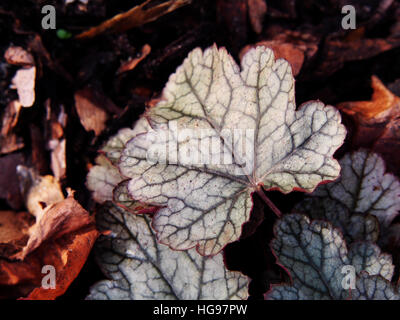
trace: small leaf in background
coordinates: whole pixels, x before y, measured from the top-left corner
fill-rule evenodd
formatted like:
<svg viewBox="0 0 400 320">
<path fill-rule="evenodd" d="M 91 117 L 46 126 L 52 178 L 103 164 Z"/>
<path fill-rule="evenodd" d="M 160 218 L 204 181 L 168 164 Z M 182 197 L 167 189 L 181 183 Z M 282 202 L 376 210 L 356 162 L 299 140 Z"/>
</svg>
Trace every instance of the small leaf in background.
<svg viewBox="0 0 400 320">
<path fill-rule="evenodd" d="M 328 197 L 315 197 L 309 196 L 295 206 L 292 211 L 294 213 L 301 213 L 307 215 L 311 218 L 329 221 L 333 226 L 341 230 L 347 242 L 351 243 L 355 241 L 364 240 L 375 242 L 378 240 L 380 227 L 376 217 L 366 212 L 361 213 L 351 212 L 345 205 L 338 201 L 331 199 Z"/>
<path fill-rule="evenodd" d="M 95 159 L 96 165 L 91 168 L 87 176 L 87 184 L 88 189 L 93 191 L 92 195 L 94 200 L 99 203 L 102 203 L 106 201 L 113 201 L 113 191 L 116 185 L 122 181 L 122 178 L 117 168 L 109 161 L 107 157 L 103 155 L 100 155 Z"/>
<path fill-rule="evenodd" d="M 388 254 L 382 254 L 378 246 L 372 245 L 368 242 L 356 242 L 350 246 L 348 254 L 349 261 L 351 265 L 355 267 L 357 273 L 364 271 L 371 275 L 379 275 L 386 279 L 390 281 L 392 279 L 394 272 L 394 266 L 392 263 L 392 257 Z"/>
<path fill-rule="evenodd" d="M 163 207 L 155 214 L 153 225 L 161 242 L 175 249 L 182 250 L 195 247 L 203 255 L 217 254 L 226 244 L 239 239 L 242 225 L 248 220 L 252 206 L 252 193 L 256 191 L 264 196 L 261 186 L 266 190 L 277 189 L 285 193 L 295 190 L 313 191 L 319 183 L 336 179 L 341 168 L 332 155 L 343 142 L 346 132 L 337 109 L 315 101 L 303 104 L 299 111 L 295 111 L 294 81 L 289 64 L 281 59 L 275 60 L 272 50 L 262 47 L 249 50 L 243 58 L 241 73 L 233 58 L 224 50 L 214 46 L 204 51 L 197 49 L 193 50 L 169 80 L 163 92 L 163 100 L 148 110 L 145 116 L 152 127 L 147 133 L 138 135 L 127 143 L 118 164 L 121 174 L 131 179 L 128 186 L 131 197 L 139 201 Z M 231 163 L 225 164 L 221 161 L 185 161 L 188 150 L 200 152 L 213 157 L 223 155 L 231 156 Z M 148 156 L 152 150 L 166 150 L 167 145 L 178 145 L 177 154 L 170 153 L 172 164 L 165 164 Z M 233 134 L 233 130 L 252 131 L 245 142 L 251 150 L 244 153 L 238 138 L 232 144 L 227 132 Z M 207 135 L 190 139 L 179 135 L 179 130 L 192 130 L 197 133 L 207 129 Z M 176 125 L 177 133 L 170 134 L 164 139 L 157 136 L 157 132 L 163 132 Z M 211 150 L 199 150 L 199 145 L 210 147 L 211 141 L 217 141 Z"/>
<path fill-rule="evenodd" d="M 348 252 L 346 244 L 339 230 L 334 228 L 327 222 L 316 220 L 312 222 L 306 216 L 297 214 L 284 215 L 275 226 L 275 239 L 271 242 L 271 247 L 277 258 L 278 263 L 288 270 L 291 277 L 291 284 L 285 284 L 274 286 L 266 295 L 267 299 L 279 300 L 286 299 L 290 300 L 351 299 L 392 299 L 399 300 L 400 296 L 397 289 L 390 281 L 393 275 L 393 267 L 390 255 L 380 253 L 380 249 L 374 244 L 368 242 L 352 244 Z M 350 290 L 342 284 L 346 273 L 342 273 L 344 267 L 353 267 L 355 271 L 355 289 Z"/>
<path fill-rule="evenodd" d="M 145 215 L 135 215 L 108 203 L 98 214 L 98 221 L 100 228 L 111 231 L 111 235 L 100 237 L 97 248 L 99 255 L 98 259 L 102 269 L 111 280 L 104 280 L 94 285 L 87 299 L 119 299 L 128 300 L 154 299 L 158 300 L 165 299 L 206 299 L 210 300 L 247 299 L 248 284 L 249 280 L 238 272 L 232 272 L 225 269 L 222 253 L 211 257 L 200 256 L 194 249 L 186 251 L 175 251 L 157 242 L 155 234 L 150 225 L 151 219 Z"/>
<path fill-rule="evenodd" d="M 140 133 L 144 133 L 151 129 L 151 128 L 146 118 L 142 117 L 135 124 L 133 129 L 127 128 L 120 129 L 117 134 L 110 138 L 106 143 L 101 149 L 101 152 L 104 152 L 106 156 L 113 165 L 117 165 L 121 156 L 121 154 L 127 142 L 132 138 Z"/>
<path fill-rule="evenodd" d="M 311 195 L 320 198 L 328 198 L 336 200 L 352 212 L 368 213 L 376 216 L 383 227 L 388 227 L 393 220 L 398 215 L 400 208 L 400 181 L 393 175 L 385 172 L 385 164 L 383 159 L 377 154 L 363 150 L 346 155 L 339 161 L 342 169 L 340 178 L 334 182 L 320 187 Z"/>
</svg>

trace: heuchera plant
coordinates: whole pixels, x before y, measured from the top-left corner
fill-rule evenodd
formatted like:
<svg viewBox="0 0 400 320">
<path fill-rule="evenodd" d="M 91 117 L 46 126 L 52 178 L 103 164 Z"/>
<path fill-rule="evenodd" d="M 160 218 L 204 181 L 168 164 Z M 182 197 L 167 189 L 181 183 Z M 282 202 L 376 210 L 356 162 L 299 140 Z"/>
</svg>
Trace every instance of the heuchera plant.
<svg viewBox="0 0 400 320">
<path fill-rule="evenodd" d="M 332 156 L 343 142 L 346 133 L 338 111 L 317 101 L 305 103 L 296 110 L 293 78 L 290 66 L 285 60 L 275 59 L 272 51 L 264 46 L 249 50 L 243 57 L 240 68 L 226 51 L 215 46 L 204 50 L 194 49 L 169 80 L 163 92 L 161 101 L 145 112 L 132 129 L 124 128 L 107 142 L 88 176 L 87 183 L 96 201 L 104 204 L 98 214 L 99 226 L 112 232 L 98 243 L 98 256 L 101 267 L 110 279 L 94 286 L 88 298 L 131 299 L 216 299 L 247 298 L 248 278 L 225 268 L 221 250 L 240 237 L 242 225 L 249 219 L 253 207 L 252 196 L 256 192 L 279 217 L 281 212 L 265 195 L 264 190 L 278 190 L 284 193 L 299 190 L 311 193 L 320 184 L 335 180 L 340 174 L 340 165 Z M 399 209 L 399 183 L 393 175 L 384 174 L 383 160 L 376 155 L 361 151 L 342 158 L 342 174 L 340 180 L 322 186 L 295 207 L 294 214 L 285 214 L 275 225 L 275 238 L 271 245 L 278 261 L 289 273 L 292 283 L 273 287 L 265 296 L 272 299 L 391 299 L 398 298 L 397 288 L 390 283 L 394 269 L 389 255 L 382 253 L 377 245 L 382 227 L 389 228 Z M 356 276 L 354 289 L 349 291 L 343 283 L 342 268 L 354 266 Z M 325 220 L 311 221 L 305 214 L 312 218 Z"/>
</svg>

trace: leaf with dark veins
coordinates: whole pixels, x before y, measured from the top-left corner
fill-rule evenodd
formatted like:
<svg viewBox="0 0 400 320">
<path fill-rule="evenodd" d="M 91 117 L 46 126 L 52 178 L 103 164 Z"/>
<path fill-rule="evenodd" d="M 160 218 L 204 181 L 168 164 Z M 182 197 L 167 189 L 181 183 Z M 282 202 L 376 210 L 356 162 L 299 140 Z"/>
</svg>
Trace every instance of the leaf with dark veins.
<svg viewBox="0 0 400 320">
<path fill-rule="evenodd" d="M 312 195 L 323 199 L 328 197 L 341 203 L 352 212 L 368 213 L 376 216 L 383 227 L 388 227 L 393 220 L 398 215 L 400 208 L 400 181 L 393 175 L 385 172 L 385 164 L 382 158 L 378 154 L 372 153 L 362 150 L 351 154 L 347 154 L 339 161 L 342 169 L 340 178 L 334 182 L 320 187 Z"/>
<path fill-rule="evenodd" d="M 150 128 L 149 124 L 146 118 L 140 118 L 135 124 L 134 129 L 128 128 L 119 129 L 118 133 L 109 139 L 102 148 L 101 150 L 106 156 L 113 165 L 117 165 L 121 155 L 122 150 L 125 148 L 125 145 L 130 139 L 139 134 L 147 132 Z"/>
<path fill-rule="evenodd" d="M 356 241 L 368 241 L 377 242 L 379 235 L 379 222 L 375 216 L 367 213 L 352 213 L 345 205 L 338 201 L 325 197 L 317 197 L 309 196 L 294 206 L 292 210 L 293 213 L 300 213 L 308 215 L 310 218 L 329 221 L 333 226 L 341 230 L 345 239 L 349 243 Z"/>
<path fill-rule="evenodd" d="M 394 266 L 392 263 L 392 259 L 391 255 L 387 254 L 383 254 L 378 246 L 367 242 L 357 242 L 352 244 L 349 250 L 348 256 L 351 265 L 355 267 L 357 273 L 364 271 L 371 275 L 379 275 L 386 279 L 390 281 L 392 279 L 394 271 Z"/>
<path fill-rule="evenodd" d="M 108 159 L 105 155 L 100 154 L 95 161 L 96 165 L 91 168 L 87 176 L 86 184 L 89 190 L 93 191 L 92 196 L 96 202 L 101 203 L 112 200 L 113 191 L 116 185 L 121 182 L 122 178 L 118 170 Z"/>
<path fill-rule="evenodd" d="M 150 218 L 145 215 L 134 215 L 110 203 L 103 207 L 97 218 L 101 228 L 111 230 L 111 234 L 100 239 L 98 243 L 98 259 L 104 272 L 112 280 L 105 280 L 98 283 L 93 286 L 87 299 L 127 299 L 131 300 L 146 299 L 185 299 L 212 299 L 245 299 L 248 295 L 247 290 L 249 279 L 238 272 L 229 271 L 225 268 L 222 253 L 211 257 L 204 257 L 200 255 L 193 249 L 186 251 L 175 251 L 157 242 L 154 232 L 150 225 Z"/>
<path fill-rule="evenodd" d="M 283 217 L 275 226 L 275 239 L 271 242 L 271 247 L 279 262 L 290 274 L 292 283 L 274 286 L 266 295 L 267 299 L 313 300 L 328 299 L 336 300 L 345 299 L 400 299 L 397 289 L 390 283 L 393 273 L 393 266 L 389 255 L 381 253 L 378 247 L 370 242 L 352 244 L 348 252 L 346 244 L 339 230 L 334 228 L 327 222 L 315 220 L 311 222 L 306 216 L 298 214 L 290 214 Z M 355 288 L 350 291 L 343 288 L 342 283 L 346 274 L 342 272 L 344 266 L 353 266 L 356 274 Z"/>
<path fill-rule="evenodd" d="M 163 207 L 156 213 L 152 223 L 157 232 L 158 239 L 172 248 L 182 250 L 195 247 L 203 255 L 217 254 L 226 244 L 239 238 L 242 225 L 248 220 L 252 206 L 251 194 L 262 187 L 266 190 L 275 189 L 287 193 L 295 189 L 311 192 L 322 182 L 336 179 L 341 168 L 332 155 L 343 142 L 346 133 L 337 110 L 316 101 L 305 103 L 297 112 L 295 108 L 294 81 L 289 63 L 282 59 L 275 60 L 273 53 L 270 49 L 259 47 L 249 50 L 243 58 L 241 70 L 225 49 L 218 49 L 214 46 L 204 51 L 197 49 L 193 50 L 169 80 L 163 92 L 163 99 L 155 106 L 147 110 L 145 117 L 151 126 L 146 133 L 137 135 L 127 143 L 119 162 L 121 174 L 131 179 L 128 188 L 131 196 L 136 200 Z"/>
</svg>

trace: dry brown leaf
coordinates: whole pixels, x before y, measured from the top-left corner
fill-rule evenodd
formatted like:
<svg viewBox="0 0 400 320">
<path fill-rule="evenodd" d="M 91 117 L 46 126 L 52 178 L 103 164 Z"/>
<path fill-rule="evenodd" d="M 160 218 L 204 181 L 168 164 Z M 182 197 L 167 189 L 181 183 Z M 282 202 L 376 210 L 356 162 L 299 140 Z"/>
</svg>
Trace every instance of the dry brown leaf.
<svg viewBox="0 0 400 320">
<path fill-rule="evenodd" d="M 26 206 L 32 214 L 8 212 L 6 213 L 0 212 L 0 248 L 4 256 L 18 261 L 0 260 L 0 296 L 24 297 L 28 295 L 27 299 L 54 299 L 64 293 L 79 273 L 85 262 L 95 241 L 99 234 L 95 227 L 94 218 L 74 199 L 72 191 L 68 190 L 68 197 L 64 199 L 59 183 L 53 176 L 39 176 L 35 171 L 19 165 L 18 170 Z M 44 275 L 41 268 L 46 265 L 54 266 L 56 273 L 56 289 L 45 289 L 40 285 Z M 36 217 L 36 222 L 32 225 L 32 217 Z"/>
<path fill-rule="evenodd" d="M 68 190 L 68 196 L 65 200 L 58 180 L 51 176 L 40 177 L 31 169 L 19 165 L 18 172 L 23 186 L 26 206 L 29 212 L 36 217 L 36 222 L 29 230 L 29 238 L 27 243 L 23 250 L 15 255 L 14 258 L 22 260 L 30 253 L 41 245 L 45 241 L 51 238 L 57 238 L 63 235 L 77 230 L 93 223 L 93 217 L 74 199 L 72 190 Z"/>
<path fill-rule="evenodd" d="M 17 259 L 23 260 L 27 255 L 41 245 L 41 243 L 51 238 L 57 238 L 63 235 L 77 230 L 94 222 L 93 219 L 86 210 L 82 208 L 78 202 L 73 197 L 73 193 L 70 193 L 66 199 L 51 206 L 45 209 L 43 214 L 40 219 L 37 220 L 34 226 L 29 230 L 30 236 L 26 246 L 24 247 L 22 251 L 14 256 Z"/>
<path fill-rule="evenodd" d="M 253 29 L 257 34 L 260 34 L 262 30 L 264 17 L 267 11 L 267 5 L 265 1 L 266 0 L 248 0 L 248 8 L 250 21 Z"/>
<path fill-rule="evenodd" d="M 90 252 L 99 234 L 99 232 L 94 228 L 92 228 L 87 231 L 74 234 L 69 234 L 55 242 L 60 249 L 58 249 L 57 261 L 60 267 L 55 267 L 57 271 L 56 276 L 56 288 L 52 290 L 46 289 L 41 286 L 39 286 L 32 291 L 25 299 L 32 300 L 52 300 L 64 294 L 70 285 L 77 276 L 85 263 Z M 54 260 L 50 261 L 54 264 Z"/>
<path fill-rule="evenodd" d="M 35 66 L 31 66 L 33 67 L 19 69 L 16 74 L 12 80 L 12 87 L 17 89 L 18 96 L 20 104 L 24 107 L 31 107 L 35 100 L 35 88 L 36 68 Z"/>
<path fill-rule="evenodd" d="M 164 2 L 160 4 L 152 5 L 157 1 L 148 0 L 128 11 L 117 15 L 99 25 L 88 30 L 76 36 L 77 39 L 86 39 L 94 37 L 104 33 L 120 33 L 155 20 L 164 15 L 192 2 L 189 0 L 172 0 Z"/>
<path fill-rule="evenodd" d="M 306 59 L 310 59 L 314 56 L 318 49 L 317 40 L 312 35 L 304 33 L 305 34 L 294 31 L 286 31 L 278 34 L 271 40 L 261 41 L 254 44 L 245 46 L 239 53 L 240 60 L 248 50 L 257 46 L 265 46 L 271 48 L 274 52 L 276 58 L 282 58 L 288 61 L 292 67 L 292 71 L 294 76 L 298 75 Z"/>
<path fill-rule="evenodd" d="M 27 297 L 27 299 L 44 300 L 50 300 L 62 295 L 68 288 L 72 282 L 78 275 L 84 264 L 91 250 L 93 245 L 99 234 L 95 228 L 92 226 L 85 229 L 68 234 L 60 238 L 47 241 L 46 244 L 41 246 L 31 254 L 26 257 L 24 261 L 14 261 L 0 260 L 0 297 L 9 298 Z M 56 271 L 56 289 L 46 289 L 42 288 L 41 283 L 43 277 L 42 268 L 46 265 L 53 265 Z"/>
<path fill-rule="evenodd" d="M 385 86 L 376 76 L 372 76 L 371 81 L 371 85 L 373 89 L 373 93 L 370 101 L 361 101 L 345 102 L 338 105 L 339 108 L 346 113 L 353 116 L 361 122 L 366 123 L 374 123 L 386 120 L 391 117 L 391 114 L 396 105 L 400 103 L 400 98 L 396 96 L 389 90 Z"/>
<path fill-rule="evenodd" d="M 150 54 L 151 50 L 151 49 L 150 45 L 146 44 L 142 47 L 140 56 L 129 60 L 121 65 L 117 71 L 117 74 L 125 73 L 124 72 L 133 70 L 138 64 Z"/>
<path fill-rule="evenodd" d="M 80 119 L 80 122 L 87 132 L 93 130 L 97 137 L 105 128 L 105 123 L 108 119 L 108 115 L 105 110 L 101 109 L 100 101 L 94 98 L 95 96 L 91 89 L 85 87 L 85 89 L 77 91 L 74 96 L 75 98 L 75 106 Z"/>
<path fill-rule="evenodd" d="M 355 148 L 362 147 L 372 147 L 373 151 L 380 153 L 386 161 L 388 170 L 399 175 L 400 171 L 400 99 L 389 90 L 385 86 L 376 76 L 372 76 L 371 85 L 373 90 L 373 94 L 370 101 L 357 101 L 345 102 L 338 105 L 339 109 L 355 118 L 356 130 L 352 139 L 352 142 Z"/>
<path fill-rule="evenodd" d="M 28 237 L 29 237 L 28 232 L 30 226 L 33 222 L 32 217 L 28 213 L 24 212 L 4 211 L 0 211 L 0 256 L 8 258 L 17 252 L 20 251 L 27 241 Z"/>
<path fill-rule="evenodd" d="M 5 60 L 10 64 L 14 65 L 27 66 L 32 66 L 35 64 L 33 56 L 31 54 L 21 47 L 15 46 L 10 46 L 6 51 L 4 55 Z"/>
</svg>

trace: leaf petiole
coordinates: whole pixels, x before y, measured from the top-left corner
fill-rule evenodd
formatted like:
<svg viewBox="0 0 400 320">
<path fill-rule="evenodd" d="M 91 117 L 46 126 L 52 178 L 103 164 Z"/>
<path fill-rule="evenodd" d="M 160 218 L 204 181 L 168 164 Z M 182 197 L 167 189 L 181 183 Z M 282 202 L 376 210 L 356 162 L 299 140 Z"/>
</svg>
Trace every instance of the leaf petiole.
<svg viewBox="0 0 400 320">
<path fill-rule="evenodd" d="M 273 202 L 266 196 L 261 186 L 260 186 L 256 189 L 258 194 L 262 199 L 270 208 L 278 217 L 281 217 L 282 215 L 281 211 L 277 208 Z"/>
</svg>

